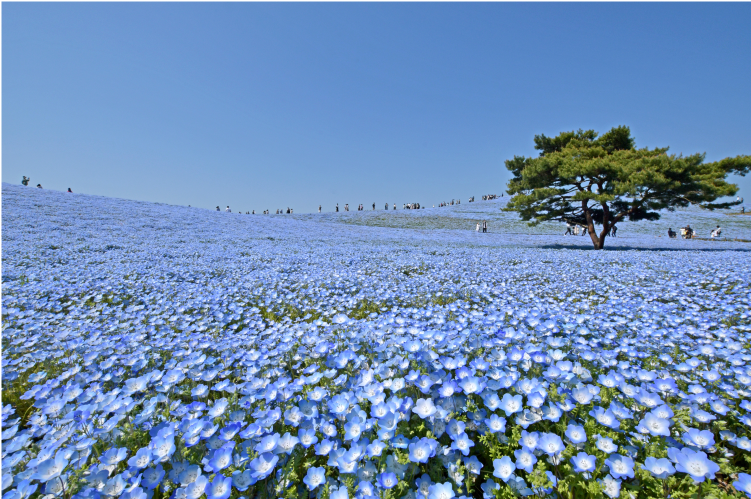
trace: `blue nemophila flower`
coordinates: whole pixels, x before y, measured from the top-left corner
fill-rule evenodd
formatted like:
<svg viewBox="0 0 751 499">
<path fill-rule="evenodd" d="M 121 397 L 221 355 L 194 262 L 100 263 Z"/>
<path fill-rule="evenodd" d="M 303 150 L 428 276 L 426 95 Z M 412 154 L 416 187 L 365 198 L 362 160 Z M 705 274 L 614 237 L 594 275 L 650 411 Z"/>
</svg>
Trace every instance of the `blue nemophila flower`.
<svg viewBox="0 0 751 499">
<path fill-rule="evenodd" d="M 499 416 L 493 413 L 489 418 L 484 421 L 487 427 L 489 432 L 493 433 L 500 432 L 505 432 L 506 426 L 506 419 Z"/>
<path fill-rule="evenodd" d="M 375 497 L 375 488 L 372 483 L 362 480 L 357 484 L 357 490 L 359 494 L 366 498 Z"/>
<path fill-rule="evenodd" d="M 587 386 L 581 384 L 571 390 L 571 396 L 578 404 L 585 405 L 589 403 L 593 399 L 594 395 L 590 391 Z"/>
<path fill-rule="evenodd" d="M 611 410 L 607 409 L 607 410 L 600 407 L 596 407 L 588 414 L 592 416 L 602 425 L 612 429 L 616 429 L 620 428 L 620 424 L 615 415 Z"/>
<path fill-rule="evenodd" d="M 640 422 L 636 429 L 643 433 L 649 433 L 656 436 L 662 435 L 663 436 L 670 436 L 670 427 L 672 424 L 671 420 L 661 418 L 652 413 L 647 413 L 643 419 Z"/>
<path fill-rule="evenodd" d="M 62 472 L 68 464 L 68 461 L 60 452 L 53 458 L 45 460 L 38 464 L 36 472 L 31 478 L 43 483 L 59 477 Z"/>
<path fill-rule="evenodd" d="M 497 477 L 506 482 L 510 479 L 514 472 L 516 468 L 515 464 L 511 460 L 508 456 L 503 456 L 502 458 L 493 460 L 494 469 L 493 476 Z"/>
<path fill-rule="evenodd" d="M 256 480 L 252 476 L 251 470 L 247 469 L 243 471 L 239 470 L 234 471 L 231 477 L 232 481 L 232 486 L 239 491 L 242 492 L 246 491 L 249 487 L 256 483 Z"/>
<path fill-rule="evenodd" d="M 386 444 L 379 440 L 375 440 L 370 444 L 366 447 L 366 450 L 368 457 L 377 457 L 381 456 L 382 451 L 386 448 Z"/>
<path fill-rule="evenodd" d="M 459 387 L 455 381 L 451 380 L 443 383 L 438 389 L 438 393 L 441 398 L 445 398 L 453 396 L 457 392 Z"/>
<path fill-rule="evenodd" d="M 423 419 L 428 418 L 434 415 L 436 411 L 436 408 L 432 400 L 433 399 L 418 399 L 415 404 L 413 411 L 415 413 Z"/>
<path fill-rule="evenodd" d="M 149 445 L 152 451 L 152 459 L 158 462 L 166 462 L 172 455 L 175 451 L 174 438 L 172 435 L 162 437 L 158 436 L 151 441 Z"/>
<path fill-rule="evenodd" d="M 468 394 L 479 393 L 483 390 L 485 386 L 485 382 L 480 377 L 472 376 L 467 376 L 459 382 L 459 386 L 461 387 L 464 392 Z"/>
<path fill-rule="evenodd" d="M 549 456 L 554 456 L 562 452 L 565 446 L 564 446 L 562 441 L 558 435 L 551 433 L 543 433 L 538 441 L 537 448 Z"/>
<path fill-rule="evenodd" d="M 668 457 L 675 463 L 675 469 L 679 472 L 689 474 L 695 482 L 700 483 L 707 479 L 713 480 L 715 477 L 715 473 L 719 471 L 719 466 L 708 458 L 704 452 L 698 451 L 694 451 L 688 448 L 684 448 L 679 451 L 675 447 L 668 448 Z"/>
<path fill-rule="evenodd" d="M 618 480 L 610 476 L 607 476 L 597 481 L 602 485 L 604 493 L 611 498 L 616 498 L 620 496 L 621 480 Z"/>
<path fill-rule="evenodd" d="M 565 434 L 571 443 L 575 444 L 579 444 L 587 441 L 587 436 L 583 426 L 573 425 L 575 424 L 568 424 Z"/>
<path fill-rule="evenodd" d="M 683 442 L 689 445 L 702 449 L 713 446 L 715 442 L 714 439 L 714 435 L 709 430 L 701 430 L 690 428 L 682 437 Z"/>
<path fill-rule="evenodd" d="M 185 494 L 188 499 L 198 499 L 203 495 L 206 490 L 207 486 L 209 485 L 209 481 L 207 477 L 202 475 L 197 478 L 196 480 L 185 487 Z"/>
<path fill-rule="evenodd" d="M 581 452 L 571 458 L 571 462 L 574 467 L 574 471 L 578 473 L 583 473 L 588 474 L 595 470 L 596 464 L 596 457 L 585 453 Z"/>
<path fill-rule="evenodd" d="M 610 474 L 615 478 L 621 478 L 625 477 L 632 478 L 634 477 L 634 462 L 630 457 L 618 454 L 613 454 L 603 462 L 607 465 L 610 470 Z"/>
<path fill-rule="evenodd" d="M 334 443 L 327 439 L 323 439 L 320 443 L 315 446 L 316 455 L 328 455 L 330 451 L 334 448 Z"/>
<path fill-rule="evenodd" d="M 464 432 L 466 426 L 464 422 L 458 421 L 456 419 L 452 419 L 446 426 L 446 431 L 452 440 L 456 438 Z"/>
<path fill-rule="evenodd" d="M 513 395 L 506 393 L 502 398 L 500 403 L 499 408 L 505 412 L 507 417 L 521 410 L 522 408 L 522 395 Z"/>
<path fill-rule="evenodd" d="M 496 482 L 492 480 L 487 480 L 481 485 L 481 489 L 483 492 L 483 499 L 491 499 L 496 498 L 495 491 L 500 489 L 500 485 Z"/>
<path fill-rule="evenodd" d="M 399 434 L 401 435 L 397 435 L 391 442 L 391 445 L 396 448 L 403 449 L 409 448 L 408 447 L 409 443 L 409 439 L 408 439 L 403 435 Z"/>
<path fill-rule="evenodd" d="M 231 477 L 227 477 L 217 474 L 211 483 L 206 488 L 206 495 L 207 499 L 227 499 L 231 493 L 233 480 Z"/>
<path fill-rule="evenodd" d="M 446 482 L 444 483 L 436 483 L 429 486 L 428 493 L 428 499 L 451 499 L 455 497 L 454 491 L 450 482 Z"/>
<path fill-rule="evenodd" d="M 206 464 L 207 471 L 217 473 L 226 468 L 232 464 L 232 454 L 235 444 L 234 442 L 229 442 L 220 448 L 214 451 L 213 457 L 209 460 L 207 466 Z"/>
<path fill-rule="evenodd" d="M 232 440 L 242 427 L 242 423 L 238 422 L 234 422 L 226 426 L 220 430 L 219 436 L 222 440 L 227 441 Z"/>
<path fill-rule="evenodd" d="M 465 433 L 461 433 L 454 439 L 451 445 L 451 449 L 457 450 L 465 456 L 469 455 L 470 449 L 475 445 L 473 441 L 469 439 L 468 435 Z"/>
<path fill-rule="evenodd" d="M 335 415 L 342 415 L 348 410 L 349 406 L 349 402 L 346 398 L 341 395 L 336 395 L 327 402 L 330 411 Z"/>
<path fill-rule="evenodd" d="M 357 417 L 356 417 L 344 425 L 345 434 L 344 437 L 345 440 L 351 440 L 357 442 L 362 434 L 363 428 L 363 424 L 361 420 Z"/>
<path fill-rule="evenodd" d="M 130 458 L 127 462 L 129 466 L 134 468 L 141 469 L 146 468 L 151 462 L 151 450 L 147 448 L 142 448 L 137 451 L 136 455 Z"/>
<path fill-rule="evenodd" d="M 202 475 L 201 467 L 198 465 L 190 465 L 186 462 L 179 465 L 175 462 L 170 477 L 173 481 L 179 481 L 180 485 L 186 486 L 189 484 L 194 482 L 198 477 Z M 177 480 L 174 477 L 174 473 L 178 474 Z"/>
<path fill-rule="evenodd" d="M 37 490 L 39 484 L 33 484 L 33 486 L 28 478 L 17 483 L 16 488 L 7 493 L 2 497 L 9 499 L 26 499 Z M 5 483 L 5 480 L 2 482 Z"/>
<path fill-rule="evenodd" d="M 162 481 L 165 475 L 165 471 L 160 463 L 156 468 L 148 468 L 144 470 L 142 474 L 141 485 L 145 486 L 150 490 L 154 490 Z"/>
<path fill-rule="evenodd" d="M 558 422 L 562 414 L 561 409 L 556 405 L 552 405 L 550 404 L 543 407 L 542 410 L 543 415 L 543 419 L 548 420 L 554 422 Z"/>
<path fill-rule="evenodd" d="M 737 491 L 743 492 L 749 497 L 751 497 L 751 475 L 744 473 L 739 473 L 737 481 L 733 482 L 733 487 L 735 487 Z"/>
<path fill-rule="evenodd" d="M 299 438 L 292 436 L 288 431 L 285 435 L 280 438 L 274 452 L 279 454 L 284 453 L 289 454 L 293 451 L 295 446 L 299 443 Z"/>
<path fill-rule="evenodd" d="M 594 437 L 596 440 L 596 447 L 603 452 L 609 454 L 615 453 L 618 449 L 618 447 L 611 438 L 600 436 L 602 435 L 595 435 Z"/>
<path fill-rule="evenodd" d="M 309 467 L 306 475 L 303 479 L 303 482 L 307 485 L 308 489 L 312 491 L 325 482 L 325 469 L 321 467 Z"/>
<path fill-rule="evenodd" d="M 264 452 L 251 462 L 250 466 L 253 471 L 251 475 L 255 480 L 259 481 L 264 479 L 271 474 L 279 458 L 275 455 L 269 452 Z"/>
<path fill-rule="evenodd" d="M 520 438 L 518 442 L 522 447 L 525 447 L 533 451 L 537 446 L 540 436 L 539 432 L 529 432 L 522 430 Z"/>
<path fill-rule="evenodd" d="M 390 489 L 394 487 L 398 484 L 398 480 L 395 474 L 388 472 L 383 473 L 379 474 L 377 480 L 378 486 L 384 489 Z"/>
<path fill-rule="evenodd" d="M 516 464 L 515 462 L 516 469 L 521 469 L 529 473 L 533 472 L 533 467 L 537 460 L 532 449 L 524 447 L 513 452 L 516 459 Z"/>
<path fill-rule="evenodd" d="M 318 438 L 316 436 L 314 429 L 300 429 L 298 433 L 298 437 L 300 442 L 306 449 L 318 442 Z"/>
<path fill-rule="evenodd" d="M 644 463 L 641 467 L 652 474 L 655 478 L 664 479 L 674 474 L 676 469 L 668 459 L 662 458 L 647 457 Z"/>
<path fill-rule="evenodd" d="M 438 444 L 436 440 L 425 438 L 424 437 L 417 441 L 409 444 L 409 461 L 416 463 L 427 463 L 429 458 L 433 455 Z"/>
<path fill-rule="evenodd" d="M 255 446 L 254 450 L 260 453 L 273 452 L 277 447 L 279 443 L 280 435 L 277 433 L 273 433 L 275 434 L 268 435 L 262 438 L 262 440 Z"/>
<path fill-rule="evenodd" d="M 103 464 L 108 465 L 115 465 L 126 458 L 128 453 L 127 448 L 111 448 L 101 455 L 100 460 Z"/>
<path fill-rule="evenodd" d="M 463 460 L 466 470 L 470 473 L 475 475 L 479 475 L 484 465 L 478 460 L 477 456 L 472 456 Z"/>
<path fill-rule="evenodd" d="M 428 474 L 423 474 L 422 476 L 417 478 L 415 482 L 418 497 L 425 498 L 427 497 L 429 492 L 429 488 L 433 483 Z"/>
</svg>

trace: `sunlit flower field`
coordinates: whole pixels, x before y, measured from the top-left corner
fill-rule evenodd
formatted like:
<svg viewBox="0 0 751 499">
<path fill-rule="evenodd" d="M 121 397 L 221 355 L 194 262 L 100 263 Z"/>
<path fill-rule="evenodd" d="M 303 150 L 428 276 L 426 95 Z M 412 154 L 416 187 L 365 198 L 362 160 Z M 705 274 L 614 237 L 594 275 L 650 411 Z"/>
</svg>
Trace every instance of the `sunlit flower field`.
<svg viewBox="0 0 751 499">
<path fill-rule="evenodd" d="M 720 223 L 730 238 L 750 238 L 747 224 L 726 214 L 672 213 L 653 225 L 628 225 L 598 253 L 585 238 L 561 237 L 555 225 L 532 230 L 499 211 L 502 201 L 414 211 L 281 216 L 243 215 L 2 185 L 2 499 L 53 498 L 109 499 L 348 498 L 510 498 L 520 496 L 572 498 L 751 497 L 751 244 L 740 241 L 684 241 L 658 237 L 670 222 L 674 230 L 698 218 L 709 227 Z M 490 234 L 475 233 L 474 220 L 491 219 Z"/>
</svg>

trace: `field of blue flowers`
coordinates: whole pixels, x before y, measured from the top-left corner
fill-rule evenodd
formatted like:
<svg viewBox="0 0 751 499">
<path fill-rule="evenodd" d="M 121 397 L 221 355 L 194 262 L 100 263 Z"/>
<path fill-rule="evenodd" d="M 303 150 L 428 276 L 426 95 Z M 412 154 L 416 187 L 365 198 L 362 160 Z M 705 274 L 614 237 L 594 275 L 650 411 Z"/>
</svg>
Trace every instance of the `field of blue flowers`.
<svg viewBox="0 0 751 499">
<path fill-rule="evenodd" d="M 335 215 L 251 216 L 2 185 L 2 499 L 63 499 L 410 498 L 421 499 L 543 497 L 574 498 L 751 497 L 751 267 L 748 242 L 690 241 L 660 239 L 663 221 L 643 233 L 623 225 L 623 236 L 606 242 L 610 250 L 594 252 L 588 241 L 504 225 L 497 202 L 396 213 L 353 212 Z M 713 213 L 707 223 L 749 232 L 739 217 Z M 489 235 L 473 232 L 474 218 L 495 220 Z M 667 214 L 666 223 L 704 214 Z M 470 228 L 445 220 L 466 220 Z"/>
</svg>

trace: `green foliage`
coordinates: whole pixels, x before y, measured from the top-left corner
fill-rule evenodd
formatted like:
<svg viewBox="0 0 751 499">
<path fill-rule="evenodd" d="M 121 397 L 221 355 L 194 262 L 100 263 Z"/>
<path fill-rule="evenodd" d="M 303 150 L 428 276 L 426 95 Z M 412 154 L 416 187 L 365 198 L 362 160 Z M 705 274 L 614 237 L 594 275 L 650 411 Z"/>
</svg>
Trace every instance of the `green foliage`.
<svg viewBox="0 0 751 499">
<path fill-rule="evenodd" d="M 751 170 L 751 156 L 740 156 L 711 163 L 704 163 L 705 155 L 699 153 L 687 156 L 668 154 L 668 148 L 638 149 L 628 127 L 619 126 L 600 136 L 593 130 L 560 133 L 557 137 L 535 136 L 535 148 L 541 152 L 537 159 L 518 156 L 504 162 L 513 175 L 506 191 L 513 196 L 504 210 L 518 212 L 523 220 L 534 226 L 544 221 L 563 221 L 587 227 L 595 249 L 602 249 L 605 238 L 613 226 L 626 219 L 631 221 L 660 219 L 659 210 L 676 208 L 696 204 L 708 209 L 728 208 L 739 203 L 714 203 L 717 199 L 735 194 L 739 188 L 725 180 L 729 173 L 744 175 Z M 596 234 L 595 224 L 603 225 L 600 234 Z"/>
</svg>

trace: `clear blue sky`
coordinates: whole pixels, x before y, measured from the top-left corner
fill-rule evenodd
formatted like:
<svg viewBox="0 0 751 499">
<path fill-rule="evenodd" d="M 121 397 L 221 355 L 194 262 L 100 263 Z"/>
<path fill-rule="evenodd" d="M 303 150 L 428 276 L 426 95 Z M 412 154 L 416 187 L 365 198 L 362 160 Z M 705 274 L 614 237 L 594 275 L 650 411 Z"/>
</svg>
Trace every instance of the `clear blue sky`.
<svg viewBox="0 0 751 499">
<path fill-rule="evenodd" d="M 508 176 L 502 161 L 515 155 L 533 155 L 533 135 L 582 128 L 604 132 L 614 125 L 630 125 L 638 146 L 670 146 L 673 152 L 706 152 L 708 161 L 751 152 L 751 3 L 406 4 L 86 3 L 2 3 L 2 180 L 18 184 L 23 174 L 47 188 L 167 203 L 246 211 L 292 207 L 299 213 L 345 205 L 417 202 L 430 206 L 440 201 L 503 192 Z M 751 178 L 741 179 L 742 194 L 751 200 Z"/>
</svg>

